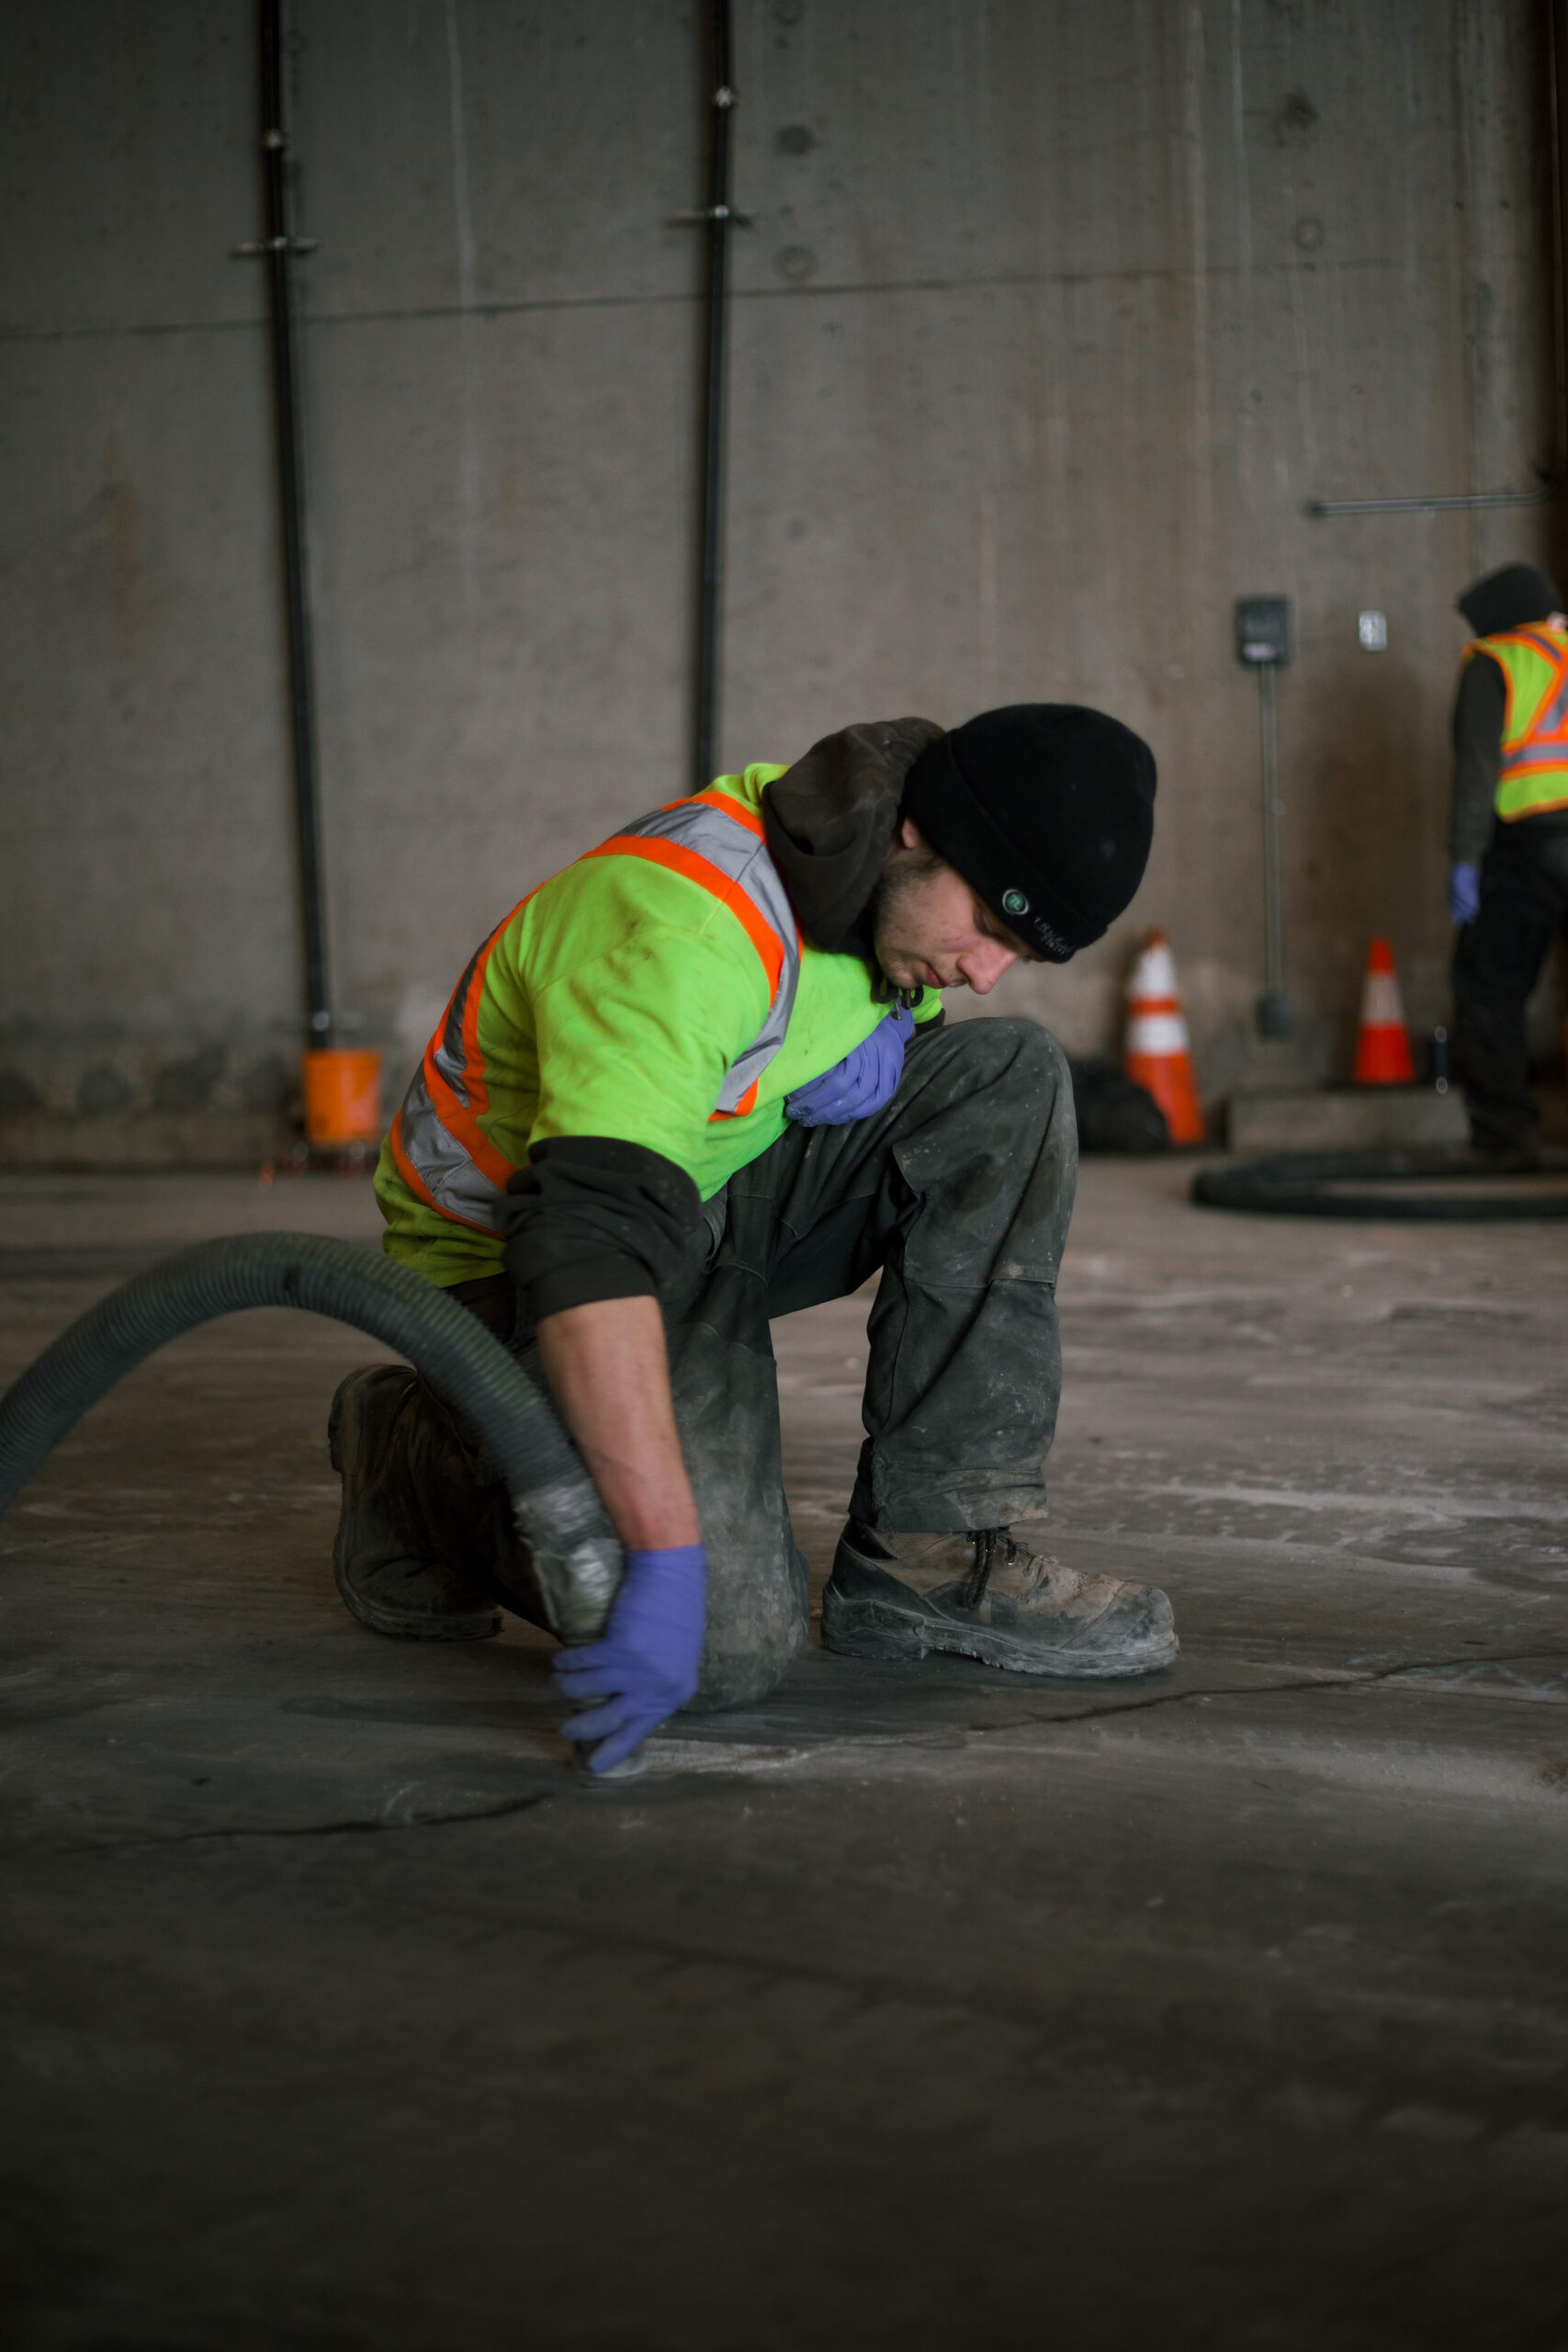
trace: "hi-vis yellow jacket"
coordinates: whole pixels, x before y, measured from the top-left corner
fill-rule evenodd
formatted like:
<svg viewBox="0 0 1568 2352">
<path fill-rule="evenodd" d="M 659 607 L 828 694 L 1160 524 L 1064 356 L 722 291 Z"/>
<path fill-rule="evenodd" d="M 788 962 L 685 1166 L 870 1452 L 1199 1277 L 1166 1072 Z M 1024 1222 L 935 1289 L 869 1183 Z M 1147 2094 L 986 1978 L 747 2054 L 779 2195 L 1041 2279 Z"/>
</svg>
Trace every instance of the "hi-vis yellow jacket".
<svg viewBox="0 0 1568 2352">
<path fill-rule="evenodd" d="M 376 1179 L 388 1252 L 443 1286 L 500 1271 L 502 1249 L 494 1206 L 534 1144 L 568 1136 L 614 1139 L 654 1150 L 685 1170 L 705 1199 L 784 1133 L 785 1095 L 836 1065 L 869 1035 L 887 1009 L 861 957 L 820 951 L 803 938 L 764 840 L 761 796 L 784 767 L 761 763 L 636 820 L 532 892 L 495 929 L 467 965 L 384 1144 Z M 934 993 L 916 1012 L 919 1021 L 941 1012 Z"/>
</svg>

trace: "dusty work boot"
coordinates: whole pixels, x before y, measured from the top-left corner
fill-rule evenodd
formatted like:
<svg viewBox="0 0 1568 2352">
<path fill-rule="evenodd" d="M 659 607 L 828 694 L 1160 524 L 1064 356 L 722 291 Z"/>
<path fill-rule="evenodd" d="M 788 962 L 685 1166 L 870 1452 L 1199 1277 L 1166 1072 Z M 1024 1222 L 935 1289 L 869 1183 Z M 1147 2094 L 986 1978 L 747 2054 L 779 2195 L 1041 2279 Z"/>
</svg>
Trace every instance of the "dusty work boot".
<svg viewBox="0 0 1568 2352">
<path fill-rule="evenodd" d="M 882 1533 L 852 1518 L 840 1542 L 822 1611 L 822 1644 L 839 1654 L 878 1659 L 918 1658 L 931 1651 L 950 1652 L 1018 1672 L 1097 1678 L 1137 1675 L 1168 1666 L 1179 1649 L 1166 1593 L 1109 1576 L 1083 1576 L 1015 1543 L 1005 1526 L 965 1533 Z"/>
<path fill-rule="evenodd" d="M 409 1491 L 423 1431 L 418 1424 L 431 1417 L 419 1376 L 402 1364 L 379 1363 L 359 1368 L 342 1381 L 333 1401 L 329 1424 L 330 1460 L 343 1480 L 340 1521 L 333 1552 L 336 1587 L 353 1615 L 378 1633 L 408 1639 L 454 1641 L 487 1638 L 500 1632 L 502 1621 L 492 1583 L 481 1569 L 438 1556 Z"/>
</svg>

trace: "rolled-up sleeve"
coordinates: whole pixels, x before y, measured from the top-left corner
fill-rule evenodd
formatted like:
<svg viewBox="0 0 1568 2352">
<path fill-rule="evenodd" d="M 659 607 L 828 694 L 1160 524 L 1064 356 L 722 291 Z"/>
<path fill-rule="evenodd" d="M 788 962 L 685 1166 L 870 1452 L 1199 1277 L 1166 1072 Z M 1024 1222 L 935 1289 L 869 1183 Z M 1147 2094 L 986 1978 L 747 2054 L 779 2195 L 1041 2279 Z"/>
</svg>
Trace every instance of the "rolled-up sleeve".
<svg viewBox="0 0 1568 2352">
<path fill-rule="evenodd" d="M 630 921 L 612 948 L 580 964 L 538 991 L 533 1002 L 538 1069 L 537 1108 L 525 1165 L 510 1180 L 497 1216 L 507 1268 L 525 1295 L 534 1320 L 603 1298 L 664 1295 L 700 1222 L 701 1197 L 695 1173 L 702 1164 L 705 1134 L 727 1069 L 761 1023 L 768 1004 L 767 986 L 753 949 L 732 918 L 716 907 L 693 928 Z"/>
<path fill-rule="evenodd" d="M 506 1238 L 504 1261 L 536 1323 L 558 1311 L 599 1300 L 642 1295 L 661 1296 L 674 1276 L 701 1222 L 698 1188 L 690 1175 L 657 1151 L 613 1138 L 570 1136 L 535 1145 L 526 1166 L 511 1178 L 496 1220 Z"/>
</svg>

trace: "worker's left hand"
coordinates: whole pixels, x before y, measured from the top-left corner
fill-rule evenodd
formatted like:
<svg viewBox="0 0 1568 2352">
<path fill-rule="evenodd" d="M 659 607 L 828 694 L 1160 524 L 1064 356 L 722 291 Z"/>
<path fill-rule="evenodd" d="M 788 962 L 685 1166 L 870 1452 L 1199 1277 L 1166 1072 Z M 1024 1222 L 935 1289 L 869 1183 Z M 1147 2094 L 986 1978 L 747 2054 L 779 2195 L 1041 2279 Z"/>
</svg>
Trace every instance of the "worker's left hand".
<svg viewBox="0 0 1568 2352">
<path fill-rule="evenodd" d="M 896 1091 L 902 1074 L 905 1052 L 915 1027 L 912 1013 L 902 1004 L 883 1019 L 866 1040 L 826 1073 L 792 1092 L 785 1100 L 786 1115 L 803 1126 L 839 1125 L 863 1119 L 885 1106 Z"/>
<path fill-rule="evenodd" d="M 705 1621 L 705 1551 L 701 1544 L 660 1550 L 628 1550 L 625 1573 L 604 1633 L 592 1644 L 561 1649 L 553 1662 L 555 1685 L 575 1707 L 595 1700 L 604 1702 L 569 1718 L 561 1729 L 568 1739 L 593 1744 L 586 1763 L 591 1770 L 603 1773 L 629 1755 L 656 1726 L 690 1700 L 696 1690 Z"/>
<path fill-rule="evenodd" d="M 1480 894 L 1480 869 L 1475 864 L 1457 863 L 1451 866 L 1449 882 L 1449 905 L 1451 918 L 1455 924 L 1461 927 L 1473 922 L 1479 912 Z"/>
</svg>

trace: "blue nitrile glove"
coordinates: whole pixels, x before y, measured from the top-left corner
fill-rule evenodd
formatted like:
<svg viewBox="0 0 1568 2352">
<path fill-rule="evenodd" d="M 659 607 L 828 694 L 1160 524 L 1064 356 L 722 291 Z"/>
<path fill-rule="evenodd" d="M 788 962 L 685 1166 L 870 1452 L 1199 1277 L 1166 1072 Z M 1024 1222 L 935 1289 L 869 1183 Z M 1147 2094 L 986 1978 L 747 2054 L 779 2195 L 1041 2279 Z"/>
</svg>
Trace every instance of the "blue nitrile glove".
<svg viewBox="0 0 1568 2352">
<path fill-rule="evenodd" d="M 831 1069 L 792 1092 L 785 1100 L 786 1115 L 803 1126 L 840 1125 L 866 1117 L 885 1106 L 897 1090 L 902 1072 L 905 1052 L 915 1027 L 912 1012 L 902 1004 L 882 1020 L 868 1038 Z"/>
<path fill-rule="evenodd" d="M 1476 864 L 1456 863 L 1451 866 L 1449 882 L 1449 905 L 1451 918 L 1456 925 L 1462 926 L 1473 922 L 1479 911 L 1480 871 Z"/>
<path fill-rule="evenodd" d="M 597 1743 L 588 1759 L 589 1770 L 604 1772 L 630 1754 L 655 1727 L 689 1700 L 696 1690 L 705 1618 L 705 1550 L 699 1544 L 658 1550 L 628 1550 L 624 1576 L 604 1632 L 593 1643 L 559 1651 L 554 1662 L 554 1679 L 562 1694 L 576 1707 L 592 1699 L 604 1702 L 568 1719 L 562 1735 L 574 1741 Z"/>
</svg>

